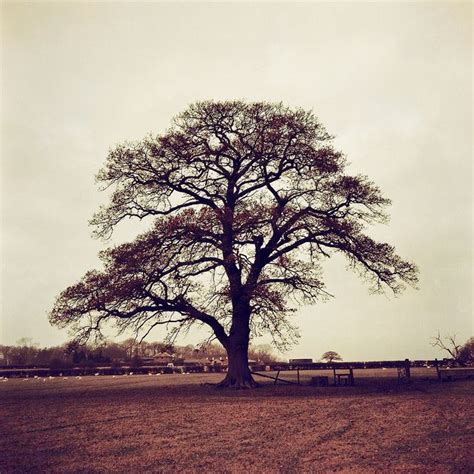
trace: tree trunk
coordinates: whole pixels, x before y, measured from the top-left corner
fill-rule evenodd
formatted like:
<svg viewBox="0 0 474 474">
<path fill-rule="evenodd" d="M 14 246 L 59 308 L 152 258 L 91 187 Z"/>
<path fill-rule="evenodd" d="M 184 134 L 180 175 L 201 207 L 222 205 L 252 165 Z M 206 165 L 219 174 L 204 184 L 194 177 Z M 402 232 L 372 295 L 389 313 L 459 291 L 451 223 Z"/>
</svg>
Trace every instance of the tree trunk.
<svg viewBox="0 0 474 474">
<path fill-rule="evenodd" d="M 254 380 L 248 365 L 248 342 L 245 348 L 243 345 L 234 345 L 234 347 L 230 341 L 230 345 L 227 350 L 228 358 L 228 368 L 226 376 L 218 385 L 218 387 L 227 387 L 239 389 L 248 388 L 254 388 L 258 385 Z"/>
<path fill-rule="evenodd" d="M 249 333 L 249 317 L 240 315 L 242 316 L 234 319 L 226 347 L 228 362 L 228 368 L 226 376 L 223 381 L 218 384 L 219 387 L 229 387 L 238 389 L 249 388 L 254 388 L 258 385 L 253 378 L 248 363 Z"/>
</svg>

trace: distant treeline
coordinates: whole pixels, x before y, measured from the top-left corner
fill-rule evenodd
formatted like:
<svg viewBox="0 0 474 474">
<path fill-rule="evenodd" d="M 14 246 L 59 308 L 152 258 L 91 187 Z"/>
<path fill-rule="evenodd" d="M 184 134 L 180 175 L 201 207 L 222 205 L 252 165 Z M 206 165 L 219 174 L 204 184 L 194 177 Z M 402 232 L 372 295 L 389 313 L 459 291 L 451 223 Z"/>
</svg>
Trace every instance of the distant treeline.
<svg viewBox="0 0 474 474">
<path fill-rule="evenodd" d="M 139 342 L 131 338 L 120 342 L 106 341 L 99 345 L 80 344 L 74 341 L 66 343 L 60 346 L 42 348 L 28 339 L 24 338 L 18 341 L 15 346 L 0 345 L 0 367 L 45 367 L 53 369 L 65 369 L 75 367 L 93 368 L 99 366 L 119 367 L 123 365 L 131 367 L 140 367 L 154 359 L 164 362 L 182 362 L 192 360 L 197 361 L 225 360 L 226 356 L 225 349 L 216 344 L 208 344 L 204 346 L 196 346 L 190 345 L 182 346 L 169 344 L 162 342 Z M 250 349 L 249 358 L 264 364 L 275 362 L 276 358 L 273 354 L 270 345 L 260 345 Z"/>
</svg>

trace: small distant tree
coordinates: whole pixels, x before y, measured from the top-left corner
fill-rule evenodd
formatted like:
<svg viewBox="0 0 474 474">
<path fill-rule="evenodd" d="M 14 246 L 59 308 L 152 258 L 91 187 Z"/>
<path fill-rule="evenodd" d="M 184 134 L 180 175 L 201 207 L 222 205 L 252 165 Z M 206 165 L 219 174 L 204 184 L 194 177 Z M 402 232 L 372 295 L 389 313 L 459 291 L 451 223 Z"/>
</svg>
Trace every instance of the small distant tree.
<svg viewBox="0 0 474 474">
<path fill-rule="evenodd" d="M 118 343 L 111 341 L 106 341 L 102 347 L 102 351 L 103 355 L 113 361 L 117 361 L 124 360 L 127 356 L 127 351 L 125 347 Z"/>
<path fill-rule="evenodd" d="M 143 361 L 142 358 L 137 355 L 135 355 L 131 358 L 130 363 L 130 367 L 133 368 L 138 368 L 142 366 L 143 365 Z"/>
<path fill-rule="evenodd" d="M 22 337 L 16 341 L 16 345 L 19 347 L 37 348 L 38 347 L 38 343 L 33 342 L 32 338 L 24 337 Z"/>
<path fill-rule="evenodd" d="M 321 357 L 322 360 L 328 362 L 326 363 L 330 363 L 334 361 L 342 361 L 342 358 L 337 352 L 333 351 L 326 351 Z"/>
<path fill-rule="evenodd" d="M 129 338 L 123 341 L 122 340 L 121 346 L 125 349 L 126 353 L 125 359 L 130 360 L 133 356 L 138 354 L 138 347 L 139 343 L 133 338 Z"/>
<path fill-rule="evenodd" d="M 66 344 L 65 349 L 65 353 L 70 356 L 72 361 L 73 365 L 77 365 L 81 364 L 86 360 L 87 356 L 87 346 L 83 345 L 76 341 L 71 341 Z"/>
<path fill-rule="evenodd" d="M 72 367 L 72 358 L 71 354 L 66 352 L 66 344 L 61 346 L 45 347 L 38 349 L 35 361 L 35 365 L 42 367 L 49 367 L 54 369 L 67 368 Z"/>
<path fill-rule="evenodd" d="M 17 341 L 16 346 L 11 347 L 10 354 L 10 364 L 15 365 L 31 365 L 36 363 L 37 356 L 39 349 L 38 344 L 33 342 L 31 338 L 22 338 Z"/>
<path fill-rule="evenodd" d="M 466 365 L 470 365 L 474 364 L 474 337 L 471 337 L 462 347 L 460 351 L 459 357 Z"/>
<path fill-rule="evenodd" d="M 267 344 L 260 344 L 262 345 L 251 346 L 249 349 L 249 358 L 265 363 L 275 362 L 276 358 L 273 352 L 271 345 Z"/>
<path fill-rule="evenodd" d="M 474 338 L 472 337 L 463 345 L 456 342 L 456 335 L 449 335 L 443 338 L 441 336 L 439 332 L 437 336 L 433 337 L 431 345 L 440 349 L 449 354 L 456 363 L 462 366 L 474 361 Z"/>
<path fill-rule="evenodd" d="M 222 358 L 226 357 L 226 353 L 225 349 L 218 344 L 212 343 L 206 343 L 208 344 L 203 344 L 201 347 L 201 354 L 207 358 L 209 359 L 216 358 Z"/>
<path fill-rule="evenodd" d="M 11 347 L 9 346 L 0 345 L 0 365 L 8 365 L 10 364 L 11 352 Z"/>
</svg>

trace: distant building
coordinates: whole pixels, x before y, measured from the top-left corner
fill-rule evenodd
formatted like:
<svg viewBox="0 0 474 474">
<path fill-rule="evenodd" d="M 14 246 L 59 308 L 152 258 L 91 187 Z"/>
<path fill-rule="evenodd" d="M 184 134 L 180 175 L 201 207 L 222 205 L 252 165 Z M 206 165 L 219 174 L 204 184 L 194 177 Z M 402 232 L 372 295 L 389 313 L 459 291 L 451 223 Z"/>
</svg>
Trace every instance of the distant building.
<svg viewBox="0 0 474 474">
<path fill-rule="evenodd" d="M 289 363 L 292 364 L 311 364 L 313 363 L 313 359 L 311 358 L 300 358 L 296 359 L 289 359 Z"/>
<path fill-rule="evenodd" d="M 175 356 L 172 354 L 166 352 L 162 352 L 153 357 L 153 361 L 158 364 L 167 364 L 173 362 L 174 362 Z"/>
<path fill-rule="evenodd" d="M 183 361 L 183 365 L 186 366 L 188 365 L 193 366 L 191 365 L 199 366 L 203 366 L 205 362 L 205 360 L 204 359 L 194 358 L 190 358 L 188 359 L 184 359 Z"/>
</svg>

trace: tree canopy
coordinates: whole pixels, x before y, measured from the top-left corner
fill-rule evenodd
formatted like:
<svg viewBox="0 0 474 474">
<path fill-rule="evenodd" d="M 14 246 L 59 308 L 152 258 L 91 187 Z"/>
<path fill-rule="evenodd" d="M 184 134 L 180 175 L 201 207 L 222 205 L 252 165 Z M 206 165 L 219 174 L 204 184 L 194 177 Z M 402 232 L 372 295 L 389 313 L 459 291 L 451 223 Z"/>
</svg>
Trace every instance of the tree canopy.
<svg viewBox="0 0 474 474">
<path fill-rule="evenodd" d="M 114 320 L 120 330 L 133 329 L 137 334 L 145 335 L 158 325 L 170 325 L 172 335 L 195 324 L 207 325 L 229 353 L 229 370 L 225 383 L 234 386 L 254 385 L 247 363 L 248 342 L 252 335 L 270 333 L 276 345 L 286 346 L 296 335 L 290 316 L 301 303 L 313 303 L 329 296 L 322 279 L 320 262 L 336 252 L 343 254 L 352 268 L 368 281 L 372 290 L 378 292 L 388 289 L 397 294 L 408 284 L 414 286 L 417 281 L 416 265 L 400 258 L 390 244 L 377 242 L 364 233 L 368 225 L 387 221 L 386 207 L 391 203 L 367 177 L 346 175 L 344 155 L 334 149 L 331 137 L 312 112 L 271 103 L 235 101 L 221 102 L 197 102 L 176 117 L 170 129 L 160 136 L 148 136 L 140 142 L 119 144 L 109 152 L 106 163 L 97 178 L 103 189 L 111 188 L 110 202 L 99 210 L 92 220 L 97 237 L 109 238 L 116 226 L 125 219 L 153 219 L 151 228 L 132 242 L 113 247 L 100 253 L 105 268 L 88 272 L 79 283 L 69 287 L 60 294 L 50 315 L 52 324 L 72 327 L 77 335 L 86 337 L 100 330 L 106 321 Z"/>
<path fill-rule="evenodd" d="M 342 361 L 342 358 L 337 352 L 333 351 L 327 351 L 321 356 L 321 360 L 324 360 L 330 363 L 333 361 Z"/>
</svg>

